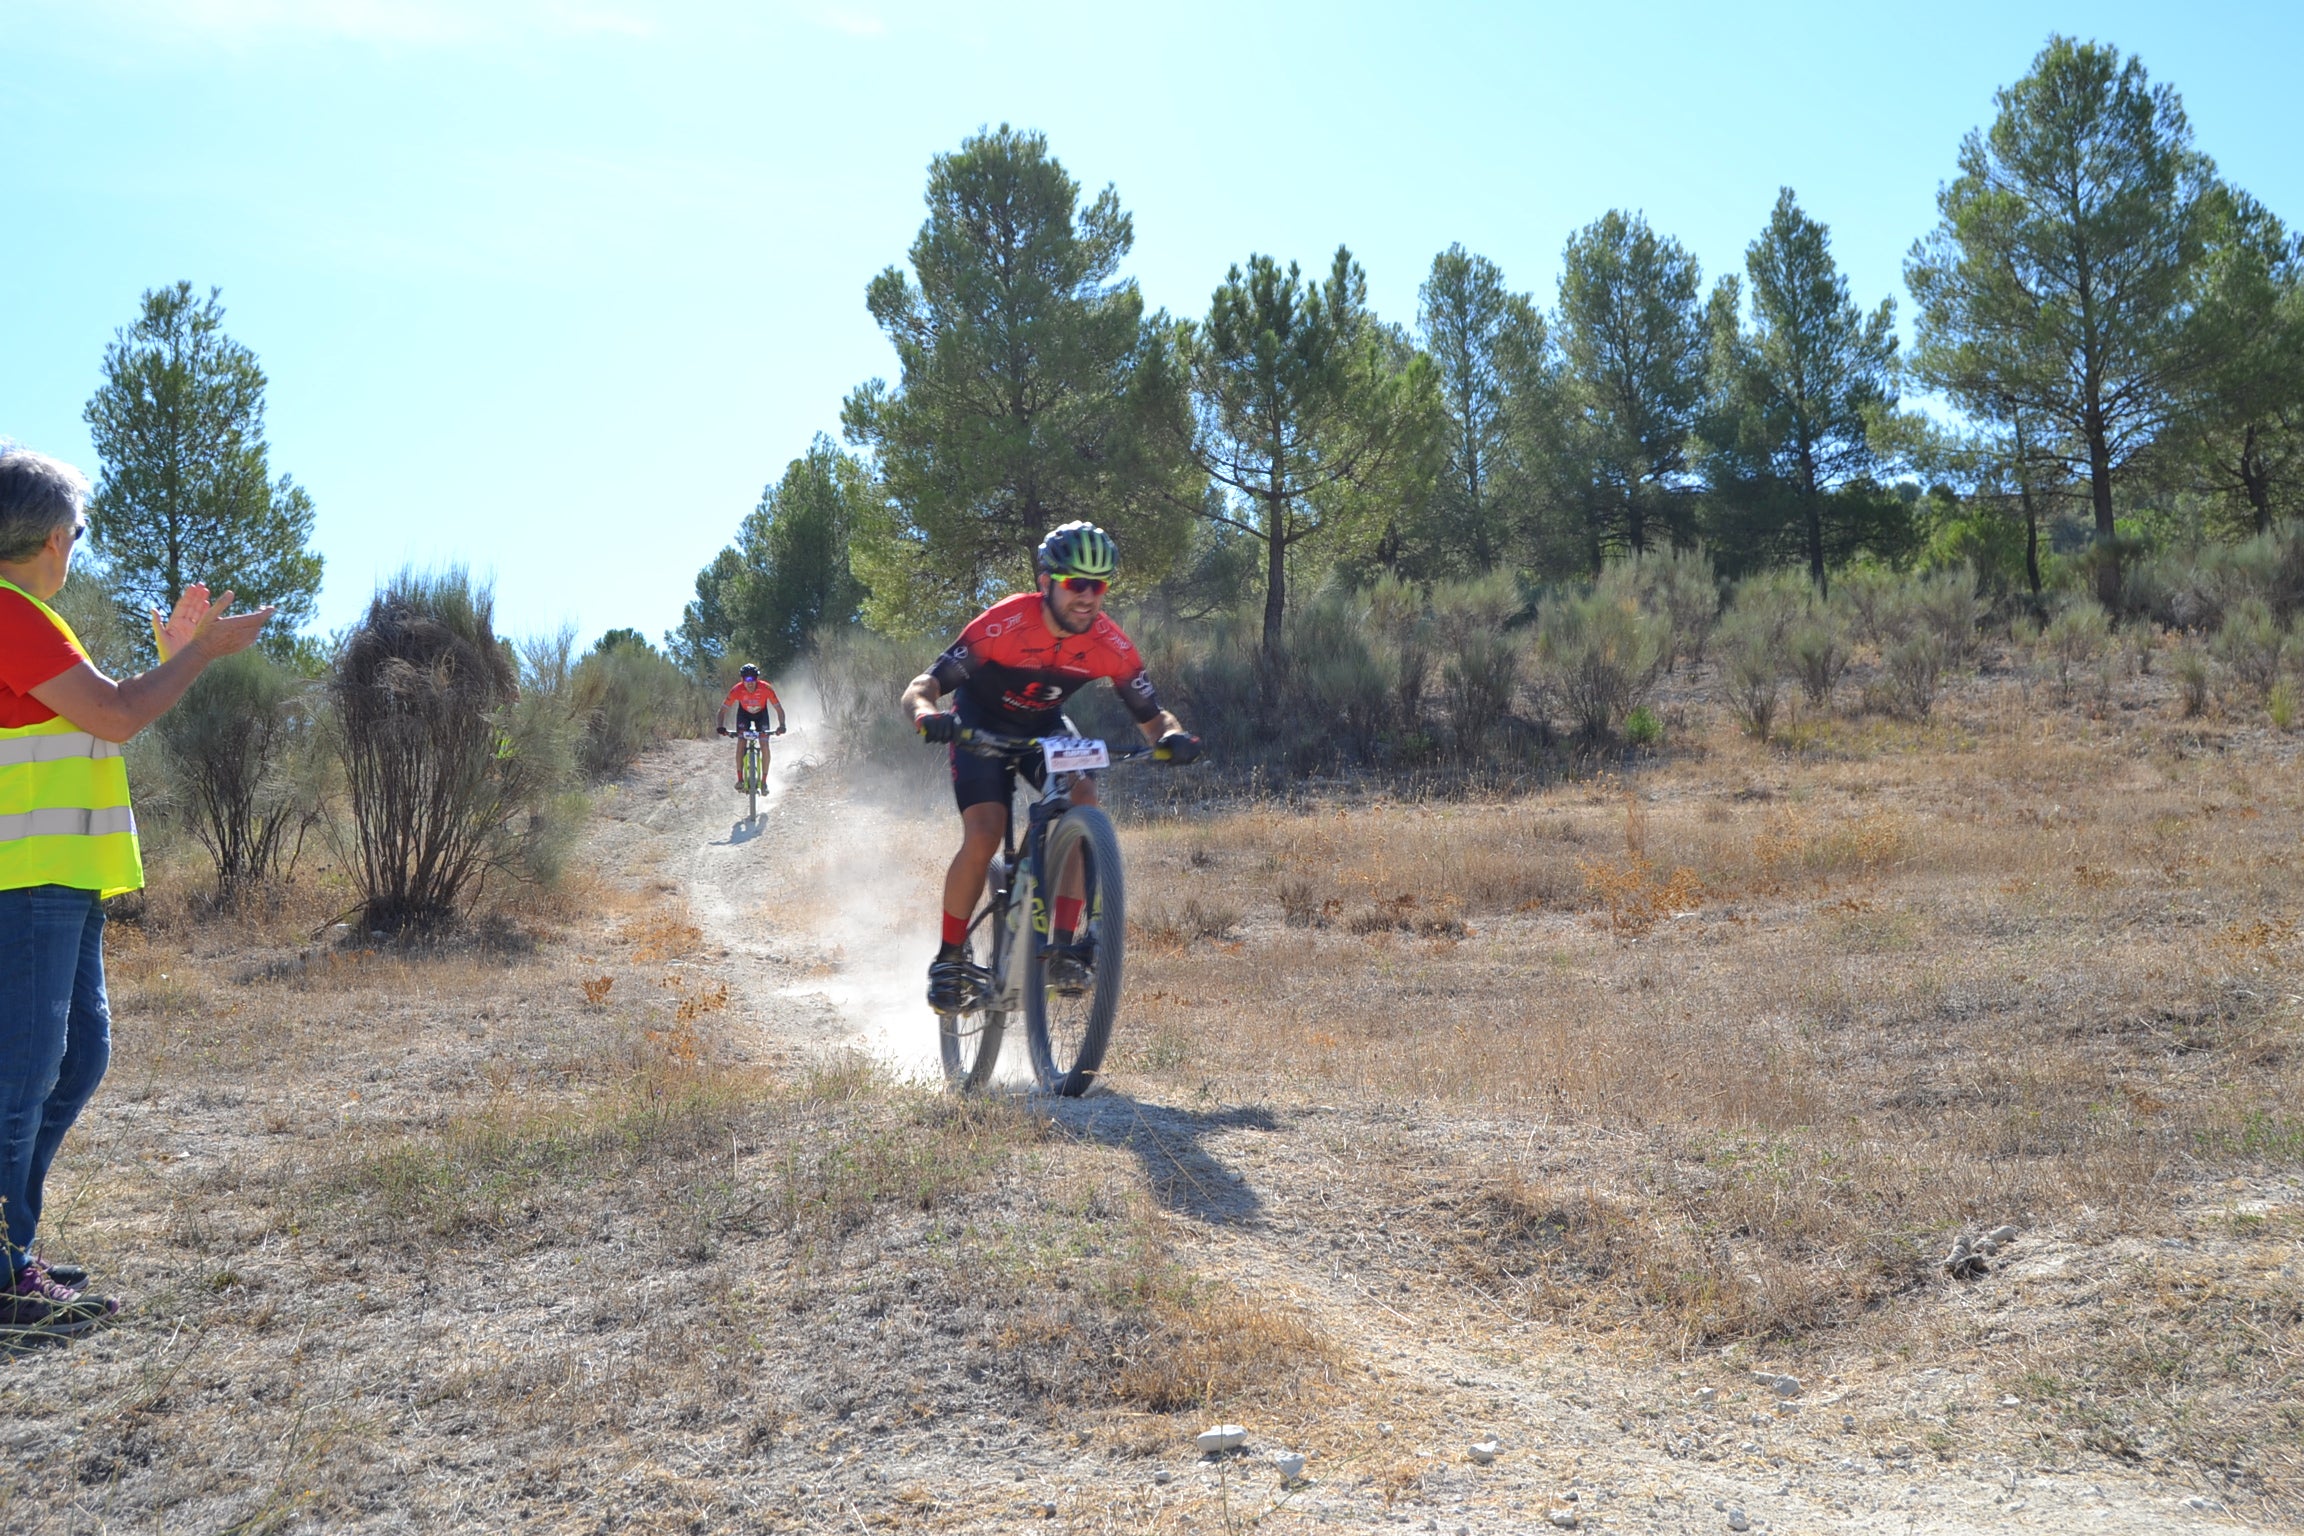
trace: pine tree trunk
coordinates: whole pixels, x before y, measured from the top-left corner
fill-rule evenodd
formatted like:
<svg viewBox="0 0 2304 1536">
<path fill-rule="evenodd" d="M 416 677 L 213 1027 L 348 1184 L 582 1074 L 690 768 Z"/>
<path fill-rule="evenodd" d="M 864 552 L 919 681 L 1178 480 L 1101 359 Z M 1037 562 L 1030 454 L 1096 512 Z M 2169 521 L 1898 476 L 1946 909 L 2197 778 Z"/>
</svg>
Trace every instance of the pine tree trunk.
<svg viewBox="0 0 2304 1536">
<path fill-rule="evenodd" d="M 2269 495 L 2269 476 L 2265 469 L 2259 448 L 2257 427 L 2252 423 L 2246 429 L 2239 461 L 2239 470 L 2243 488 L 2254 515 L 2255 531 L 2259 534 L 2270 532 L 2272 525 L 2272 512 Z"/>
<path fill-rule="evenodd" d="M 1285 561 L 1286 541 L 1280 504 L 1275 500 L 1267 514 L 1267 589 L 1263 620 L 1262 645 L 1268 662 L 1277 663 L 1281 657 L 1282 627 L 1285 605 Z"/>
<path fill-rule="evenodd" d="M 2090 464 L 2090 487 L 2095 521 L 2098 598 L 2108 612 L 2117 613 L 2122 582 L 2117 548 L 2111 473 L 2106 435 L 2099 412 L 2091 410 L 2086 423 Z"/>
</svg>

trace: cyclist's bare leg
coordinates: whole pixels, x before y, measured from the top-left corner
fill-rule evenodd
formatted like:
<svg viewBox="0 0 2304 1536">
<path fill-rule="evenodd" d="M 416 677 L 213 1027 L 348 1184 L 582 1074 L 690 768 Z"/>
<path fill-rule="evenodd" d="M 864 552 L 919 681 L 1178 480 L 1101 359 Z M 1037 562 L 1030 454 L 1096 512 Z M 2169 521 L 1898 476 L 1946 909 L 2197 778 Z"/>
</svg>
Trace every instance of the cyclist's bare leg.
<svg viewBox="0 0 2304 1536">
<path fill-rule="evenodd" d="M 1064 911 L 1078 911 L 1072 904 L 1084 901 L 1085 873 L 1082 857 L 1074 856 L 1057 874 L 1055 896 Z M 1093 806 L 1098 804 L 1098 788 L 1094 777 L 1084 775 L 1074 781 L 1069 796 L 1074 805 Z"/>
<path fill-rule="evenodd" d="M 963 840 L 948 869 L 942 907 L 947 915 L 965 920 L 972 915 L 984 890 L 991 859 L 1000 852 L 1007 823 L 1007 807 L 986 801 L 962 810 Z"/>
</svg>

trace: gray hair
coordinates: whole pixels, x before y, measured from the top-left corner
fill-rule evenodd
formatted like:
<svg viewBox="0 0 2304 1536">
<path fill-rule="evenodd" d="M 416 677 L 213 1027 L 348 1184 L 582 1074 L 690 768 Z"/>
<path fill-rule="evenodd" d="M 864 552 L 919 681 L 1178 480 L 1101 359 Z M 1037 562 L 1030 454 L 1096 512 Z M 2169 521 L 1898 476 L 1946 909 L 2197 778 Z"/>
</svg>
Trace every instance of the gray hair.
<svg viewBox="0 0 2304 1536">
<path fill-rule="evenodd" d="M 86 505 L 90 484 L 81 472 L 62 461 L 0 441 L 0 562 L 24 561 L 36 554 L 58 527 L 71 525 Z"/>
</svg>

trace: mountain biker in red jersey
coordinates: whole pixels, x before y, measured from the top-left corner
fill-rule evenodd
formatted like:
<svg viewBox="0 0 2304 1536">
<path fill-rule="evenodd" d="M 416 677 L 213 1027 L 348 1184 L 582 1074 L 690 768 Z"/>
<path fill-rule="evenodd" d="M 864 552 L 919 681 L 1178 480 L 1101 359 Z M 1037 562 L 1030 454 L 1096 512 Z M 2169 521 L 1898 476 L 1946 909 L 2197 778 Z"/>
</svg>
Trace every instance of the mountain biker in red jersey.
<svg viewBox="0 0 2304 1536">
<path fill-rule="evenodd" d="M 1145 737 L 1181 764 L 1197 756 L 1201 743 L 1159 704 L 1136 647 L 1101 609 L 1118 560 L 1113 539 L 1092 524 L 1075 521 L 1051 531 L 1037 548 L 1038 590 L 1008 597 L 976 617 L 930 669 L 913 680 L 901 698 L 908 717 L 929 742 L 953 743 L 961 726 L 1021 737 L 1070 731 L 1060 711 L 1067 698 L 1098 678 L 1108 679 Z M 949 866 L 943 894 L 942 943 L 929 971 L 928 1001 L 939 1012 L 956 1012 L 967 1005 L 969 962 L 964 949 L 969 922 L 993 858 L 1002 847 L 1018 768 L 1037 789 L 1044 783 L 1044 765 L 1035 758 L 1015 764 L 968 754 L 955 745 L 949 748 L 955 797 L 963 823 L 963 843 Z M 1082 896 L 1057 892 L 1053 915 L 1059 933 L 1078 928 Z M 1091 773 L 1076 780 L 1070 795 L 1075 804 L 1097 804 L 1097 782 Z M 940 698 L 956 695 L 952 712 L 938 710 Z"/>
<path fill-rule="evenodd" d="M 762 679 L 756 666 L 747 662 L 742 666 L 739 681 L 728 693 L 721 708 L 723 716 L 732 707 L 736 712 L 736 723 L 733 730 L 724 725 L 719 728 L 719 735 L 738 736 L 748 727 L 766 731 L 767 710 L 774 708 L 776 724 L 773 734 L 785 734 L 785 716 L 779 699 L 772 687 Z M 743 779 L 742 750 L 740 742 L 735 788 L 745 789 Z M 763 774 L 767 763 L 767 744 L 763 743 Z"/>
</svg>

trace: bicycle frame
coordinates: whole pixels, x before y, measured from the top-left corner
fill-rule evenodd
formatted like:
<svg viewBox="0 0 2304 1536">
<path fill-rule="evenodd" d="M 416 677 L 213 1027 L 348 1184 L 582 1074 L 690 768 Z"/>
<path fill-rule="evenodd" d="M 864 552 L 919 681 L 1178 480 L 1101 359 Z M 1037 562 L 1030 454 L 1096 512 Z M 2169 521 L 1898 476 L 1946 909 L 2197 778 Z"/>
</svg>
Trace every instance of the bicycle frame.
<svg viewBox="0 0 2304 1536">
<path fill-rule="evenodd" d="M 748 726 L 736 733 L 741 741 L 742 758 L 746 776 L 752 780 L 756 790 L 765 790 L 765 770 L 762 760 L 765 734 L 757 726 Z"/>
<path fill-rule="evenodd" d="M 1052 773 L 1028 808 L 1024 836 L 1019 843 L 1012 804 L 1004 829 L 993 900 L 977 917 L 969 930 L 972 942 L 979 925 L 989 921 L 1000 924 L 994 936 L 991 992 L 983 1005 L 989 1010 L 1014 1013 L 1023 1011 L 1024 967 L 1017 961 L 1027 948 L 1026 921 L 1044 933 L 1050 917 L 1041 893 L 1047 888 L 1044 854 L 1047 829 L 1072 806 L 1071 791 L 1081 773 Z M 963 727 L 954 744 L 983 756 L 1021 758 L 1041 750 L 1042 737 L 1009 737 Z M 1152 747 L 1112 748 L 1106 743 L 1110 766 L 1152 757 Z"/>
</svg>

